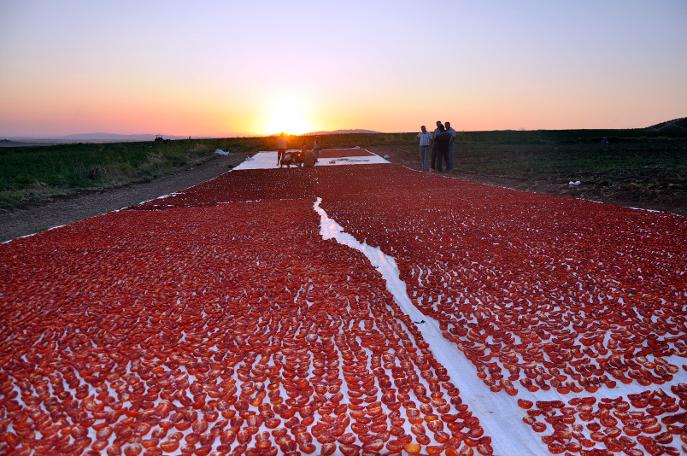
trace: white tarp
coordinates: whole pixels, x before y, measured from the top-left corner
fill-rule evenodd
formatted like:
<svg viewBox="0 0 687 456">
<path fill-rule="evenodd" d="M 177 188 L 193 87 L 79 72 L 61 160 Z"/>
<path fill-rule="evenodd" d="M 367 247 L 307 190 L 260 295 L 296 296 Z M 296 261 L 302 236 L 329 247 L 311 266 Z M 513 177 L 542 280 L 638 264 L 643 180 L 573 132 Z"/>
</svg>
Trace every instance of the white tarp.
<svg viewBox="0 0 687 456">
<path fill-rule="evenodd" d="M 274 169 L 279 168 L 277 161 L 277 151 L 261 151 L 248 158 L 243 162 L 234 168 L 234 170 L 265 169 Z M 386 164 L 391 163 L 378 155 L 373 154 L 368 156 L 356 156 L 329 158 L 320 158 L 315 166 L 330 166 L 349 165 L 372 164 Z M 290 149 L 286 152 L 297 152 L 301 149 Z M 356 148 L 350 150 L 361 150 Z"/>
</svg>

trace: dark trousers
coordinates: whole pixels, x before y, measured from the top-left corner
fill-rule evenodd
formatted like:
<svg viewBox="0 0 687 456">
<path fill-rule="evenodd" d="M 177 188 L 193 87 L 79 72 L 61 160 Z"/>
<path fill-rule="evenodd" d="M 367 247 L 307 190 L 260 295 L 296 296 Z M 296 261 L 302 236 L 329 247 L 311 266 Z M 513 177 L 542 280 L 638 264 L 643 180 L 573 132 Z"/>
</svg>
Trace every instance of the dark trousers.
<svg viewBox="0 0 687 456">
<path fill-rule="evenodd" d="M 432 150 L 431 168 L 439 172 L 443 172 L 444 164 L 445 164 L 448 171 L 449 156 L 448 158 L 448 151 L 446 147 L 438 147 L 434 146 Z"/>
<path fill-rule="evenodd" d="M 450 164 L 449 151 L 448 147 L 441 152 L 441 160 L 445 165 L 445 169 L 447 172 L 451 170 Z"/>
</svg>

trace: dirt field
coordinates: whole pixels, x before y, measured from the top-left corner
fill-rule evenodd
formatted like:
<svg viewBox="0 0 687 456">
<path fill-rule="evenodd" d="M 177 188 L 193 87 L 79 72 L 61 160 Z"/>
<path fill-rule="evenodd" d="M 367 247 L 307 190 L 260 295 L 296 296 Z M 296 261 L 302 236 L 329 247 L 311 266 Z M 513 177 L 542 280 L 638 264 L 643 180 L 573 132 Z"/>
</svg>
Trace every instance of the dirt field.
<svg viewBox="0 0 687 456">
<path fill-rule="evenodd" d="M 456 168 L 452 175 L 470 180 L 525 190 L 570 196 L 628 206 L 667 211 L 687 216 L 687 139 L 646 139 L 619 142 L 606 145 L 587 142 L 577 143 L 525 144 L 503 144 L 487 142 L 463 142 L 456 144 L 455 152 Z M 369 146 L 370 150 L 381 155 L 388 155 L 391 161 L 418 169 L 419 163 L 417 148 L 414 144 L 396 144 Z M 568 185 L 572 182 L 580 181 L 580 186 Z"/>
</svg>

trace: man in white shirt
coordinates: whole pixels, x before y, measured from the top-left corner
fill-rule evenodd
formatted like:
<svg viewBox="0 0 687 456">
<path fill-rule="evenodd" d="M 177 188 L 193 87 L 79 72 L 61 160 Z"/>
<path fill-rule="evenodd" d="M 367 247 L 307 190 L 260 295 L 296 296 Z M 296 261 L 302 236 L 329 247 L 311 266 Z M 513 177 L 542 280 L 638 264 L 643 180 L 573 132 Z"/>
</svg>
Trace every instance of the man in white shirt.
<svg viewBox="0 0 687 456">
<path fill-rule="evenodd" d="M 454 145 L 457 134 L 456 130 L 452 128 L 450 122 L 447 121 L 445 122 L 446 132 L 451 135 L 451 139 L 449 143 L 448 155 L 447 168 L 447 172 L 453 171 L 454 165 Z"/>
<path fill-rule="evenodd" d="M 432 134 L 426 131 L 426 126 L 422 125 L 421 128 L 421 132 L 417 136 L 419 143 L 420 160 L 421 170 L 425 171 L 429 171 L 429 155 L 432 142 Z"/>
</svg>

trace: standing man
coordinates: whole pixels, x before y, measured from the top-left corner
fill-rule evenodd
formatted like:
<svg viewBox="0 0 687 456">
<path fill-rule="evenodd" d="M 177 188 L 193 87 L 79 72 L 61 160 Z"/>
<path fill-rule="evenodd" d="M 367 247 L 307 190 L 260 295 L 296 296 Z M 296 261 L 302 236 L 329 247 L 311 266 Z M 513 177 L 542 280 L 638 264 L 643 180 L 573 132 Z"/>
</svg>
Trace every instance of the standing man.
<svg viewBox="0 0 687 456">
<path fill-rule="evenodd" d="M 319 158 L 321 147 L 318 136 L 315 136 L 312 148 L 315 158 L 316 162 Z"/>
<path fill-rule="evenodd" d="M 432 134 L 432 145 L 431 150 L 432 148 L 431 161 L 431 169 L 435 171 L 437 170 L 437 165 L 438 151 L 436 142 L 437 136 L 439 132 L 444 130 L 444 127 L 441 121 L 437 120 L 436 123 L 436 127 Z"/>
<path fill-rule="evenodd" d="M 284 132 L 281 132 L 279 136 L 277 138 L 277 147 L 278 157 L 277 166 L 281 166 L 282 158 L 283 160 L 287 147 L 287 139 Z"/>
<path fill-rule="evenodd" d="M 451 172 L 454 167 L 454 145 L 457 134 L 456 130 L 452 128 L 450 122 L 446 120 L 445 125 L 446 131 L 451 137 L 448 147 L 448 151 L 446 167 L 447 172 Z"/>
<path fill-rule="evenodd" d="M 316 153 L 314 149 L 310 150 L 305 150 L 304 153 L 303 162 L 303 166 L 309 168 L 314 167 L 317 160 L 316 157 Z"/>
<path fill-rule="evenodd" d="M 421 132 L 417 136 L 419 142 L 420 164 L 422 171 L 429 171 L 429 155 L 432 142 L 432 134 L 426 131 L 426 125 L 421 125 Z"/>
<path fill-rule="evenodd" d="M 448 154 L 448 147 L 450 139 L 450 135 L 446 131 L 444 125 L 439 125 L 436 132 L 434 136 L 434 140 L 433 159 L 435 159 L 436 171 L 440 173 L 442 172 L 443 164 L 448 161 L 447 152 Z"/>
</svg>

